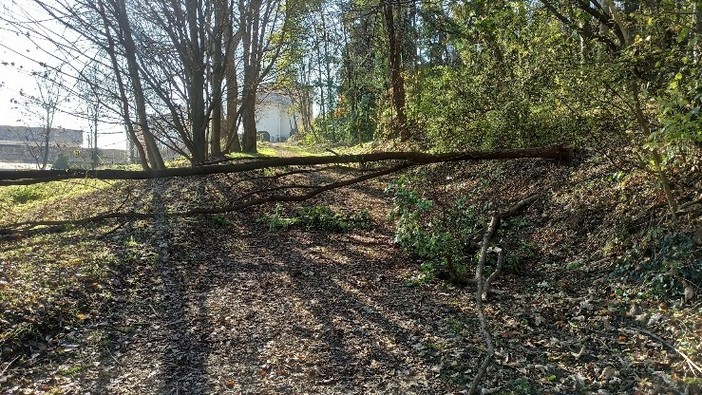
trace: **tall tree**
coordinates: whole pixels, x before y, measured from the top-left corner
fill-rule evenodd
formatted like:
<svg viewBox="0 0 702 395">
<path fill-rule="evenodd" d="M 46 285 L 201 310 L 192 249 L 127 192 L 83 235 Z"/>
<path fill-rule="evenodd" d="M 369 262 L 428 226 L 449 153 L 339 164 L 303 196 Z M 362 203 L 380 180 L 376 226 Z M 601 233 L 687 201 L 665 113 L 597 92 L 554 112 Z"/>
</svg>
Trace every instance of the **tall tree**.
<svg viewBox="0 0 702 395">
<path fill-rule="evenodd" d="M 295 12 L 295 3 L 283 0 L 238 0 L 238 23 L 241 32 L 243 81 L 242 85 L 241 108 L 242 125 L 243 129 L 242 148 L 243 152 L 255 152 L 257 139 L 256 118 L 257 93 L 261 84 L 271 73 L 286 44 L 291 13 Z"/>
<path fill-rule="evenodd" d="M 402 141 L 407 141 L 410 137 L 410 133 L 408 128 L 406 111 L 405 107 L 406 101 L 405 84 L 403 74 L 404 68 L 403 55 L 403 43 L 405 43 L 405 32 L 406 4 L 401 0 L 383 0 L 382 9 L 386 32 L 390 84 L 392 89 L 391 100 L 394 111 L 395 118 L 392 125 L 394 135 Z"/>
</svg>

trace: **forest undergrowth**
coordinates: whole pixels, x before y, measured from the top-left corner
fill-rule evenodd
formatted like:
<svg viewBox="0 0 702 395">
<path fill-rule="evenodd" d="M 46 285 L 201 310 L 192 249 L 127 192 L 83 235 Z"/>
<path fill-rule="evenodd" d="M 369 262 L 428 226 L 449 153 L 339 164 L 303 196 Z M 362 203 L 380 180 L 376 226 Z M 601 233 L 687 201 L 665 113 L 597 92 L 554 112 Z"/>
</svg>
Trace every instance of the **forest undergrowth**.
<svg viewBox="0 0 702 395">
<path fill-rule="evenodd" d="M 539 197 L 519 215 L 505 222 L 492 242 L 507 253 L 504 271 L 493 283 L 484 309 L 497 352 L 481 384 L 485 391 L 502 394 L 675 393 L 700 394 L 702 355 L 702 247 L 702 176 L 694 174 L 671 179 L 681 210 L 673 217 L 663 194 L 645 173 L 632 172 L 623 178 L 606 158 L 589 152 L 568 166 L 542 160 L 438 164 L 332 191 L 306 202 L 256 207 L 238 213 L 186 218 L 168 218 L 67 227 L 48 234 L 4 235 L 0 243 L 0 393 L 36 394 L 109 393 L 359 393 L 466 393 L 485 348 L 479 332 L 471 285 L 455 273 L 472 274 L 476 256 L 475 235 L 482 235 L 490 214 L 536 193 Z M 160 181 L 157 188 L 149 181 L 121 182 L 90 193 L 50 201 L 50 206 L 35 205 L 25 212 L 69 217 L 115 208 L 105 202 L 118 201 L 157 213 L 201 204 L 218 205 L 261 185 L 250 176 L 242 181 L 226 175 Z M 267 188 L 282 186 L 276 182 L 316 183 L 348 177 L 348 170 L 336 169 L 278 180 L 263 171 Z"/>
</svg>

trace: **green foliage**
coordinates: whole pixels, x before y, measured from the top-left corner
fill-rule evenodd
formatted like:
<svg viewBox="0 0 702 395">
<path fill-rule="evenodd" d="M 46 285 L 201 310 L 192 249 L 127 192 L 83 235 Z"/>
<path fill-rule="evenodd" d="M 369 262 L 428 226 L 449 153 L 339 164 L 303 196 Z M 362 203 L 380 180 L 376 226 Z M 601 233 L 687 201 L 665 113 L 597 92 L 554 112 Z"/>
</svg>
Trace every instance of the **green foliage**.
<svg viewBox="0 0 702 395">
<path fill-rule="evenodd" d="M 677 231 L 665 231 L 659 228 L 652 228 L 643 238 L 640 242 L 636 242 L 629 248 L 622 264 L 618 266 L 616 274 L 623 275 L 630 280 L 645 285 L 648 292 L 659 297 L 674 298 L 682 296 L 685 285 L 689 284 L 698 289 L 702 289 L 702 253 L 688 234 Z"/>
<path fill-rule="evenodd" d="M 230 220 L 226 215 L 218 214 L 219 215 L 215 215 L 212 217 L 212 221 L 218 226 L 227 226 L 231 225 L 231 221 Z"/>
<path fill-rule="evenodd" d="M 291 226 L 297 224 L 298 220 L 297 218 L 285 216 L 284 211 L 284 207 L 280 204 L 276 204 L 276 205 L 272 213 L 263 214 L 258 220 L 259 223 L 267 224 L 269 232 L 273 232 L 281 230 L 286 230 Z"/>
<path fill-rule="evenodd" d="M 311 231 L 347 232 L 356 229 L 368 228 L 371 223 L 369 212 L 366 210 L 354 213 L 348 213 L 338 212 L 333 210 L 327 206 L 322 205 L 304 206 L 298 209 L 293 216 L 286 216 L 282 205 L 278 204 L 272 213 L 263 215 L 259 220 L 259 222 L 266 224 L 270 232 L 287 229 L 294 226 L 298 226 Z"/>
<path fill-rule="evenodd" d="M 32 206 L 32 204 L 47 203 L 57 199 L 66 199 L 78 195 L 94 191 L 101 188 L 110 187 L 107 182 L 99 180 L 80 180 L 78 181 L 58 181 L 22 186 L 8 186 L 0 187 L 0 209 L 4 210 L 8 215 L 15 211 L 20 211 Z"/>
<path fill-rule="evenodd" d="M 367 228 L 370 224 L 370 217 L 367 210 L 349 214 L 336 212 L 324 205 L 302 206 L 297 212 L 297 217 L 300 224 L 309 230 L 323 230 L 335 232 L 345 232 L 353 229 L 362 228 Z"/>
<path fill-rule="evenodd" d="M 55 170 L 65 170 L 69 169 L 70 165 L 68 156 L 67 155 L 63 153 L 59 153 L 52 165 L 52 169 Z"/>
<path fill-rule="evenodd" d="M 525 378 L 519 378 L 513 381 L 512 390 L 508 393 L 516 395 L 536 395 L 541 393 L 531 381 Z"/>
<path fill-rule="evenodd" d="M 13 203 L 19 204 L 23 204 L 42 199 L 43 195 L 38 189 L 30 186 L 25 187 L 17 187 L 8 191 L 7 195 Z"/>
<path fill-rule="evenodd" d="M 414 183 L 419 179 L 409 176 L 401 176 L 391 183 L 386 191 L 393 194 L 394 208 L 391 215 L 396 221 L 395 241 L 410 253 L 422 260 L 421 269 L 424 275 L 417 281 L 423 281 L 435 275 L 456 283 L 465 283 L 471 258 L 468 253 L 472 236 L 482 227 L 474 206 L 468 205 L 466 197 L 458 198 L 450 207 L 437 207 L 434 201 L 423 197 Z"/>
</svg>

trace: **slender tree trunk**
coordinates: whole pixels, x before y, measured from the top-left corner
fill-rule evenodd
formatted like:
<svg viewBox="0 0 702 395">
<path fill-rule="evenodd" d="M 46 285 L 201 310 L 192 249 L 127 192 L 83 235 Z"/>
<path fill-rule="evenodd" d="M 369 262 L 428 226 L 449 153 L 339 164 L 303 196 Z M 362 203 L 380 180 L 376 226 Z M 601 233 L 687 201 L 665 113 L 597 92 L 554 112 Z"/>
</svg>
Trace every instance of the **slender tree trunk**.
<svg viewBox="0 0 702 395">
<path fill-rule="evenodd" d="M 125 0 L 116 0 L 117 10 L 117 21 L 122 32 L 122 37 L 124 49 L 124 55 L 127 61 L 129 76 L 132 83 L 132 87 L 137 110 L 137 119 L 146 147 L 146 152 L 151 168 L 158 169 L 166 168 L 157 144 L 149 128 L 145 98 L 140 76 L 136 53 L 136 46 L 133 40 L 131 28 L 126 12 Z"/>
<path fill-rule="evenodd" d="M 238 135 L 238 86 L 236 64 L 235 54 L 238 47 L 241 35 L 239 34 L 233 34 L 233 28 L 231 24 L 231 16 L 229 12 L 227 18 L 228 24 L 225 33 L 225 45 L 227 49 L 226 56 L 225 74 L 226 82 L 226 133 L 227 143 L 225 148 L 226 152 L 241 152 L 241 146 Z"/>
<path fill-rule="evenodd" d="M 245 82 L 244 92 L 242 100 L 242 123 L 244 131 L 242 141 L 242 152 L 254 153 L 257 152 L 257 135 L 255 115 L 256 89 L 246 82 L 246 77 Z"/>
<path fill-rule="evenodd" d="M 393 108 L 395 112 L 395 118 L 393 124 L 393 129 L 394 135 L 402 141 L 406 141 L 410 138 L 410 134 L 407 128 L 407 119 L 405 109 L 405 95 L 404 82 L 402 74 L 401 37 L 399 37 L 398 30 L 394 14 L 396 9 L 400 9 L 402 7 L 395 4 L 393 0 L 387 0 L 383 7 L 385 24 L 387 35 L 388 53 L 390 73 L 390 80 L 392 91 L 391 99 Z"/>
<path fill-rule="evenodd" d="M 260 54 L 259 41 L 260 15 L 261 0 L 252 0 L 247 4 L 242 0 L 240 0 L 239 9 L 241 19 L 240 26 L 242 33 L 244 73 L 242 101 L 241 107 L 243 132 L 242 145 L 242 151 L 252 153 L 257 152 L 257 133 L 255 116 L 256 100 L 256 96 L 258 85 L 259 71 L 261 58 Z"/>
<path fill-rule="evenodd" d="M 41 159 L 41 170 L 46 170 L 49 158 L 49 152 L 51 129 L 52 126 L 50 110 L 47 107 L 45 115 L 46 117 L 44 128 L 43 135 Z"/>
<path fill-rule="evenodd" d="M 139 161 L 143 170 L 149 170 L 150 168 L 145 149 L 139 140 L 132 123 L 131 119 L 129 102 L 123 78 L 123 74 L 118 62 L 116 48 L 111 26 L 110 20 L 107 16 L 103 0 L 98 0 L 97 4 L 99 13 L 103 23 L 104 33 L 107 40 L 107 51 L 118 87 L 119 96 L 122 107 L 122 116 L 129 142 L 129 148 L 130 160 L 133 160 L 133 148 L 136 148 L 139 157 Z"/>
<path fill-rule="evenodd" d="M 198 19 L 198 14 L 200 3 L 198 0 L 188 0 L 185 2 L 186 8 L 186 16 L 188 24 L 189 43 L 188 48 L 188 57 L 185 61 L 190 75 L 190 112 L 193 141 L 193 150 L 192 154 L 194 164 L 200 164 L 206 162 L 207 158 L 207 140 L 206 136 L 207 126 L 207 121 L 204 96 L 205 76 L 204 52 L 199 31 L 199 27 L 201 24 Z"/>
<path fill-rule="evenodd" d="M 100 104 L 98 103 L 95 110 L 96 112 L 93 117 L 93 147 L 91 161 L 91 165 L 94 170 L 99 164 L 99 151 L 97 143 L 98 137 L 98 120 L 97 107 Z"/>
<path fill-rule="evenodd" d="M 227 28 L 227 20 L 228 14 L 226 1 L 222 0 L 215 0 L 214 9 L 215 18 L 213 31 L 212 54 L 213 63 L 212 78 L 212 93 L 213 97 L 211 129 L 210 134 L 210 153 L 213 157 L 218 158 L 222 157 L 222 151 L 221 147 L 223 123 L 223 97 L 222 86 L 224 81 L 225 69 L 225 58 L 223 51 L 226 53 L 226 49 L 223 45 L 224 32 Z"/>
</svg>

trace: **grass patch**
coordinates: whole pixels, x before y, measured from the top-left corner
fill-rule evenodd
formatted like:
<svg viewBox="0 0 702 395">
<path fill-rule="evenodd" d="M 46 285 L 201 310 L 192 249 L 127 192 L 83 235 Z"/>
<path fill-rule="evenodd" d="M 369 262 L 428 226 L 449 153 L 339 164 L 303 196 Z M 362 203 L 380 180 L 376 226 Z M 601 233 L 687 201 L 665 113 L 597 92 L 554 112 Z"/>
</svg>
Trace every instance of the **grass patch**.
<svg viewBox="0 0 702 395">
<path fill-rule="evenodd" d="M 329 152 L 311 146 L 289 145 L 285 145 L 284 149 L 292 153 L 296 156 L 303 157 L 316 156 L 320 156 L 333 155 Z"/>
<path fill-rule="evenodd" d="M 90 179 L 82 180 L 55 181 L 30 185 L 6 186 L 0 187 L 0 210 L 10 214 L 21 212 L 40 204 L 44 205 L 60 199 L 64 199 L 93 192 L 110 186 L 111 184 L 105 181 Z"/>
<path fill-rule="evenodd" d="M 257 145 L 257 153 L 237 152 L 233 152 L 226 155 L 227 158 L 232 159 L 242 159 L 259 158 L 263 158 L 278 157 L 279 156 L 276 150 L 271 146 L 267 143 L 263 143 L 259 142 Z"/>
<path fill-rule="evenodd" d="M 81 322 L 89 316 L 90 300 L 109 298 L 109 281 L 119 260 L 110 247 L 103 242 L 90 237 L 97 229 L 84 228 L 59 234 L 43 235 L 4 244 L 0 249 L 0 348 L 5 352 L 19 351 L 26 340 L 33 339 L 41 340 L 46 334 L 63 326 Z"/>
</svg>

